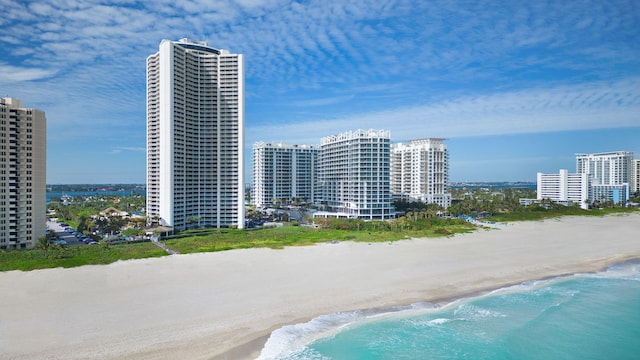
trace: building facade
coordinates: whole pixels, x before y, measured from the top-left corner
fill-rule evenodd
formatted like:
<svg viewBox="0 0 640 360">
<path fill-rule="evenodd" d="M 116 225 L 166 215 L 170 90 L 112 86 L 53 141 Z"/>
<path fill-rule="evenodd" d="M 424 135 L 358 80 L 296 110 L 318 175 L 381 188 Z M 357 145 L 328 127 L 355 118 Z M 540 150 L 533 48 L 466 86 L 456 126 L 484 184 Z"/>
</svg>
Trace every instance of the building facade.
<svg viewBox="0 0 640 360">
<path fill-rule="evenodd" d="M 633 193 L 639 194 L 640 192 L 640 159 L 634 159 L 632 163 L 632 171 L 631 190 L 629 190 Z"/>
<path fill-rule="evenodd" d="M 46 228 L 46 119 L 44 111 L 24 107 L 19 99 L 3 98 L 0 101 L 0 249 L 18 249 L 33 248 L 37 243 L 38 239 L 45 236 Z"/>
<path fill-rule="evenodd" d="M 193 227 L 244 227 L 244 56 L 209 47 L 205 42 L 182 39 L 178 41 L 162 40 L 157 53 L 150 55 L 147 59 L 147 217 L 151 221 L 180 230 Z"/>
<path fill-rule="evenodd" d="M 279 203 L 291 204 L 299 202 L 312 203 L 316 201 L 316 180 L 318 148 L 313 146 L 303 145 L 275 144 L 262 142 L 258 142 L 253 145 L 253 190 L 252 203 L 258 207 L 265 207 Z"/>
<path fill-rule="evenodd" d="M 406 144 L 400 143 L 392 146 L 391 159 L 391 190 L 394 198 L 409 201 L 417 201 L 427 203 L 435 203 L 447 209 L 451 204 L 451 195 L 448 188 L 449 178 L 449 154 L 443 138 L 428 138 L 426 139 L 413 140 Z"/>
<path fill-rule="evenodd" d="M 576 173 L 587 173 L 594 185 L 619 185 L 625 183 L 630 183 L 632 167 L 633 152 L 621 151 L 589 154 L 576 154 Z"/>
<path fill-rule="evenodd" d="M 328 212 L 317 216 L 331 216 L 363 219 L 368 220 L 384 220 L 396 217 L 392 201 L 390 178 L 390 155 L 391 151 L 390 132 L 386 130 L 357 130 L 330 136 L 321 139 L 318 161 L 318 186 L 320 193 L 318 202 L 325 207 Z"/>
<path fill-rule="evenodd" d="M 557 174 L 549 174 L 537 173 L 537 200 L 550 199 L 551 201 L 565 205 L 577 204 L 584 209 L 588 209 L 589 203 L 589 195 L 590 183 L 588 175 L 584 173 L 573 174 L 569 174 L 567 169 L 563 169 Z"/>
<path fill-rule="evenodd" d="M 633 152 L 623 151 L 610 152 L 589 154 L 576 154 L 576 172 L 586 174 L 589 178 L 591 184 L 590 188 L 589 199 L 591 203 L 611 201 L 615 203 L 623 203 L 629 200 L 629 188 L 632 178 L 632 172 Z"/>
</svg>

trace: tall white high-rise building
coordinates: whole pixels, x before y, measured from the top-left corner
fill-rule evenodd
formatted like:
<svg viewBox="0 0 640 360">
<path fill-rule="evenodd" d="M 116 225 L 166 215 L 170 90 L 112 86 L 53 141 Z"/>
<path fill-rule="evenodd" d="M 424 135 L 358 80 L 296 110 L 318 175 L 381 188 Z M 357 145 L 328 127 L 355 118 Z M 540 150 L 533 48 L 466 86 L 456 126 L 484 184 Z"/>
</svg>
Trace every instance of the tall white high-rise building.
<svg viewBox="0 0 640 360">
<path fill-rule="evenodd" d="M 610 152 L 589 154 L 576 154 L 576 173 L 588 173 L 593 185 L 620 185 L 626 183 L 630 183 L 632 170 L 631 163 L 633 159 L 633 152 L 623 151 Z"/>
<path fill-rule="evenodd" d="M 408 144 L 400 143 L 393 145 L 391 154 L 392 166 L 391 176 L 392 192 L 394 198 L 410 201 L 418 201 L 426 203 L 435 203 L 447 209 L 451 204 L 451 195 L 448 188 L 449 174 L 449 154 L 443 138 L 425 138 L 427 139 L 412 140 Z"/>
<path fill-rule="evenodd" d="M 0 98 L 0 249 L 16 249 L 33 248 L 37 243 L 38 239 L 45 236 L 46 226 L 46 117 L 43 111 L 30 108 L 24 108 L 21 100 L 9 98 Z"/>
<path fill-rule="evenodd" d="M 318 186 L 320 190 L 320 197 L 319 202 L 338 217 L 348 217 L 369 220 L 384 220 L 396 217 L 393 206 L 390 185 L 390 132 L 386 130 L 356 130 L 322 138 L 320 146 L 318 173 Z"/>
<path fill-rule="evenodd" d="M 206 226 L 219 227 L 244 227 L 244 66 L 243 55 L 213 48 L 204 42 L 182 39 L 178 41 L 162 40 L 159 51 L 147 58 L 147 218 L 152 221 L 181 230 L 186 228 Z"/>
<path fill-rule="evenodd" d="M 569 205 L 573 203 L 577 204 L 584 209 L 588 209 L 589 181 L 588 175 L 584 173 L 573 174 L 569 174 L 567 169 L 561 169 L 558 174 L 549 174 L 537 173 L 537 200 L 549 199 L 557 203 L 565 205 Z"/>
<path fill-rule="evenodd" d="M 318 148 L 310 145 L 289 145 L 291 144 L 257 142 L 253 146 L 253 195 L 252 200 L 253 204 L 259 207 L 269 206 L 277 202 L 293 203 L 300 200 L 311 203 L 316 201 L 316 179 Z"/>
<path fill-rule="evenodd" d="M 592 203 L 599 202 L 612 201 L 615 203 L 625 203 L 629 198 L 630 183 L 632 179 L 632 170 L 633 152 L 623 151 L 610 152 L 589 154 L 576 154 L 576 172 L 588 174 L 590 183 L 589 199 Z"/>
<path fill-rule="evenodd" d="M 633 193 L 640 193 L 640 159 L 634 159 L 632 163 L 632 173 L 631 190 L 629 190 Z"/>
</svg>

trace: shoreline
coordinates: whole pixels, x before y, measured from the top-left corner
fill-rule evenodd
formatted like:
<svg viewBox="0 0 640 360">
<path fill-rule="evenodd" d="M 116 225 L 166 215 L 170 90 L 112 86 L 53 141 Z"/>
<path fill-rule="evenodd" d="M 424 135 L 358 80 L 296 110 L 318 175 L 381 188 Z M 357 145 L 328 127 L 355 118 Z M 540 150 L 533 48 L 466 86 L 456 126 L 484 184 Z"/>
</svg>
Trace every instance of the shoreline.
<svg viewBox="0 0 640 360">
<path fill-rule="evenodd" d="M 601 266 L 592 270 L 562 273 L 557 275 L 551 275 L 541 278 L 528 279 L 523 281 L 503 284 L 497 287 L 493 287 L 482 289 L 469 293 L 462 293 L 452 297 L 442 298 L 426 299 L 421 301 L 409 303 L 401 303 L 380 307 L 351 310 L 348 312 L 367 312 L 373 313 L 355 321 L 356 322 L 361 321 L 369 316 L 384 315 L 397 313 L 412 310 L 413 305 L 429 304 L 433 305 L 436 310 L 447 306 L 458 301 L 480 297 L 490 294 L 496 291 L 514 286 L 518 286 L 530 281 L 546 281 L 583 274 L 595 274 L 606 271 L 614 266 L 622 265 L 630 263 L 640 263 L 640 258 L 639 254 L 619 259 L 615 258 Z M 283 325 L 246 343 L 241 344 L 221 354 L 215 356 L 210 360 L 242 359 L 251 360 L 256 360 L 260 355 L 272 333 L 284 327 L 307 323 L 326 315 L 336 315 L 335 314 L 322 314 L 293 323 Z M 324 336 L 315 337 L 310 341 L 314 341 L 324 337 Z"/>
<path fill-rule="evenodd" d="M 540 280 L 579 273 L 599 272 L 617 263 L 640 258 L 640 213 L 602 217 L 568 217 L 535 222 L 519 222 L 499 230 L 484 230 L 442 238 L 412 239 L 389 243 L 362 243 L 346 242 L 282 249 L 249 249 L 124 261 L 106 265 L 0 273 L 0 293 L 11 294 L 1 301 L 11 311 L 3 314 L 0 330 L 0 358 L 25 359 L 39 358 L 58 359 L 154 359 L 177 358 L 204 359 L 256 359 L 272 332 L 284 326 L 302 323 L 323 315 L 425 302 L 441 304 L 533 280 Z"/>
</svg>

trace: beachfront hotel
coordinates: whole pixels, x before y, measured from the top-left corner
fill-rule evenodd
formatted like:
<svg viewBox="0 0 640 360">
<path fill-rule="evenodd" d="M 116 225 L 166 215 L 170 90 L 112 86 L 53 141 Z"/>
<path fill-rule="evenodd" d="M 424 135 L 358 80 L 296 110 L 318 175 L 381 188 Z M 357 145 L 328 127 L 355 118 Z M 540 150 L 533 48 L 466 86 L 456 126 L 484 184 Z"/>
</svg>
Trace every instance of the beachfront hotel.
<svg viewBox="0 0 640 360">
<path fill-rule="evenodd" d="M 617 151 L 613 152 L 609 152 L 589 154 L 576 154 L 576 172 L 587 174 L 591 183 L 589 191 L 589 199 L 591 203 L 598 202 L 612 201 L 615 203 L 623 203 L 629 200 L 630 192 L 630 185 L 632 178 L 632 164 L 634 155 L 633 152 L 623 151 Z"/>
<path fill-rule="evenodd" d="M 391 189 L 394 199 L 432 203 L 448 208 L 451 204 L 451 195 L 448 188 L 449 172 L 449 154 L 443 138 L 427 138 L 410 141 L 408 144 L 400 143 L 392 145 L 391 158 Z"/>
<path fill-rule="evenodd" d="M 267 207 L 279 203 L 289 204 L 298 202 L 313 203 L 316 199 L 316 180 L 318 148 L 310 145 L 295 145 L 276 143 L 257 142 L 253 146 L 253 190 L 252 203 L 258 207 Z"/>
<path fill-rule="evenodd" d="M 631 189 L 631 193 L 640 193 L 640 159 L 634 159 L 632 163 L 632 172 Z"/>
<path fill-rule="evenodd" d="M 45 236 L 46 228 L 46 119 L 44 111 L 23 107 L 21 100 L 10 98 L 0 98 L 0 250 L 33 248 L 37 243 L 38 239 Z"/>
<path fill-rule="evenodd" d="M 395 212 L 392 201 L 390 182 L 390 156 L 391 148 L 390 132 L 386 130 L 356 130 L 325 137 L 321 139 L 318 161 L 318 175 L 319 203 L 326 211 L 316 213 L 313 217 L 326 217 L 355 218 L 367 220 L 387 220 L 395 217 Z"/>
<path fill-rule="evenodd" d="M 243 55 L 213 48 L 205 42 L 182 39 L 178 41 L 162 40 L 158 52 L 149 56 L 147 62 L 147 219 L 180 230 L 190 227 L 244 227 L 244 64 Z"/>
<path fill-rule="evenodd" d="M 588 209 L 589 205 L 589 195 L 590 181 L 588 175 L 584 173 L 571 174 L 565 169 L 561 169 L 558 174 L 549 174 L 537 173 L 537 202 L 541 202 L 544 199 L 548 199 L 554 202 L 567 206 L 574 204 L 578 205 L 584 209 Z"/>
<path fill-rule="evenodd" d="M 618 185 L 626 183 L 630 183 L 632 167 L 632 163 L 634 155 L 633 152 L 623 151 L 588 154 L 576 154 L 576 163 L 577 173 L 587 173 L 594 184 L 603 185 Z"/>
</svg>

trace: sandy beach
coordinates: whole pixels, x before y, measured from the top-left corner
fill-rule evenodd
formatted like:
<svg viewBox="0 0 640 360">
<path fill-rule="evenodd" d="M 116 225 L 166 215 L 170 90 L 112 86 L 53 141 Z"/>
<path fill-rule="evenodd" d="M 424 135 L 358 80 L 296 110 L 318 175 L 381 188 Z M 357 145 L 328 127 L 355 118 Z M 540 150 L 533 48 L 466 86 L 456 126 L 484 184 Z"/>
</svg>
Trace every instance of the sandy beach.
<svg viewBox="0 0 640 360">
<path fill-rule="evenodd" d="M 252 249 L 213 253 L 168 256 L 163 258 L 125 261 L 109 265 L 25 272 L 15 271 L 0 273 L 0 359 L 251 359 L 257 357 L 268 335 L 277 328 L 306 321 L 323 314 L 428 301 L 440 303 L 521 282 L 580 272 L 599 271 L 614 263 L 640 257 L 640 213 L 628 215 L 597 217 L 569 217 L 541 222 L 516 223 L 499 230 L 479 230 L 473 233 L 446 238 L 415 239 L 389 243 L 342 243 L 288 248 L 282 250 Z"/>
</svg>

